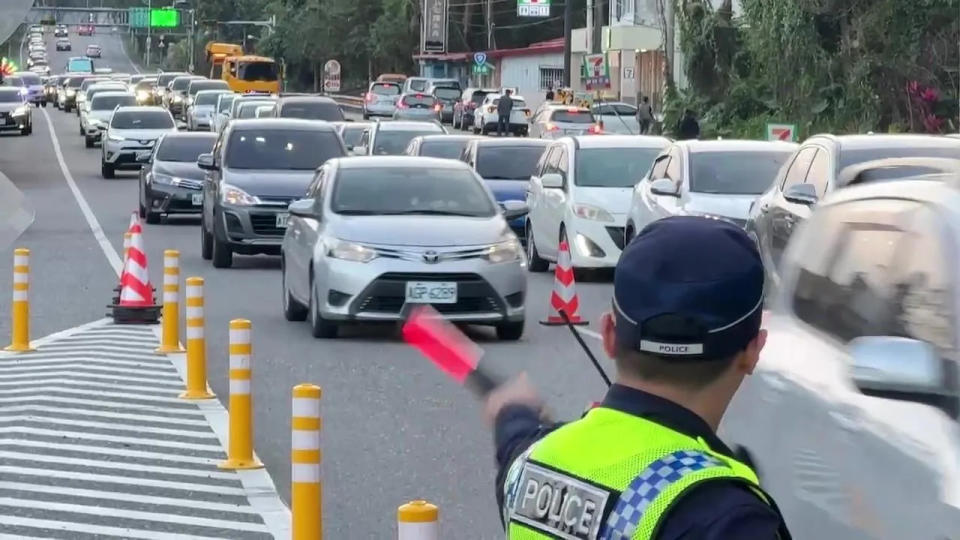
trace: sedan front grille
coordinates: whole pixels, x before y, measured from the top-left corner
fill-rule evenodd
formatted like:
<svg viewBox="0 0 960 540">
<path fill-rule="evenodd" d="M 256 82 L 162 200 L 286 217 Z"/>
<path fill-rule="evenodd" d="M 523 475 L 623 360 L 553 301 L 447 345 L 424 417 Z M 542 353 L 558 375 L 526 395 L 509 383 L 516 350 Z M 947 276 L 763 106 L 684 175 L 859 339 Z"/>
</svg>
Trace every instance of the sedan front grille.
<svg viewBox="0 0 960 540">
<path fill-rule="evenodd" d="M 195 190 L 201 190 L 204 184 L 200 181 L 189 179 L 180 178 L 178 182 L 178 186 L 186 189 Z"/>
<path fill-rule="evenodd" d="M 266 236 L 284 236 L 286 229 L 281 227 L 276 227 L 277 213 L 256 213 L 250 212 L 250 218 L 252 227 L 255 234 Z"/>
<path fill-rule="evenodd" d="M 426 272 L 404 273 L 392 272 L 383 274 L 375 280 L 359 295 L 351 310 L 352 313 L 369 312 L 398 314 L 404 309 L 406 285 L 407 281 L 441 281 L 457 283 L 457 302 L 449 304 L 433 304 L 434 308 L 442 314 L 501 313 L 505 310 L 502 300 L 490 284 L 479 275 L 471 273 L 458 273 Z"/>
</svg>

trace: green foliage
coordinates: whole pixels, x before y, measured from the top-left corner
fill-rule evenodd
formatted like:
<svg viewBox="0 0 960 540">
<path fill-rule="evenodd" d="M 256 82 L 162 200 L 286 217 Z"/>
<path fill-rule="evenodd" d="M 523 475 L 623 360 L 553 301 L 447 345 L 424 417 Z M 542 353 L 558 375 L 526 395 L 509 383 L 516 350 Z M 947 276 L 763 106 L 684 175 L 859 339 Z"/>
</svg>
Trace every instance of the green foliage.
<svg viewBox="0 0 960 540">
<path fill-rule="evenodd" d="M 960 35 L 959 0 L 741 0 L 742 15 L 735 21 L 724 8 L 714 10 L 709 0 L 675 0 L 679 30 L 679 46 L 686 60 L 683 68 L 690 88 L 668 94 L 666 127 L 675 126 L 679 111 L 690 107 L 700 114 L 703 136 L 762 136 L 766 122 L 796 123 L 802 137 L 816 132 L 925 131 L 956 130 L 960 56 L 956 48 Z M 922 99 L 907 90 L 915 80 L 922 89 L 934 89 Z"/>
</svg>

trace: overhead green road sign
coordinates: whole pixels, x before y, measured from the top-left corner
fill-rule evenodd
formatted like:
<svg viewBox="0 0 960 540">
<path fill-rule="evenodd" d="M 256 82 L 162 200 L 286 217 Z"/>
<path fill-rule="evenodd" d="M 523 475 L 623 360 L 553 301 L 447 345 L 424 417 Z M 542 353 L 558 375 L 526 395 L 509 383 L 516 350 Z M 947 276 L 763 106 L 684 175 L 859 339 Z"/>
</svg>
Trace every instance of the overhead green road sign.
<svg viewBox="0 0 960 540">
<path fill-rule="evenodd" d="M 179 11 L 172 9 L 152 9 L 150 15 L 150 25 L 154 27 L 171 28 L 179 26 Z"/>
</svg>

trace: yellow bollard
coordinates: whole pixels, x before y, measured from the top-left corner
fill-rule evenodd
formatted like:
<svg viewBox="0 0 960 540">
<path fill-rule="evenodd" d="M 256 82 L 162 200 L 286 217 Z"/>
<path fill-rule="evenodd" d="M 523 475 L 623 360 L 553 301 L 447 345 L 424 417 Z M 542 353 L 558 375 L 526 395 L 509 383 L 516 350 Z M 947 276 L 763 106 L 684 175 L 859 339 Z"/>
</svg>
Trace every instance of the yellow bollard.
<svg viewBox="0 0 960 540">
<path fill-rule="evenodd" d="M 162 342 L 156 352 L 161 354 L 180 353 L 184 352 L 179 341 L 179 278 L 180 274 L 179 263 L 179 250 L 165 250 L 164 257 L 162 324 Z"/>
<path fill-rule="evenodd" d="M 186 347 L 187 389 L 179 397 L 194 400 L 215 398 L 207 386 L 205 353 L 206 349 L 204 333 L 204 294 L 203 290 L 204 280 L 199 277 L 191 277 L 186 279 Z"/>
<path fill-rule="evenodd" d="M 301 384 L 293 387 L 292 414 L 292 442 L 291 447 L 292 477 L 292 490 L 291 503 L 293 540 L 318 540 L 322 538 L 321 452 L 320 447 L 320 431 L 321 427 L 320 410 L 321 387 L 310 384 Z"/>
<path fill-rule="evenodd" d="M 414 500 L 399 507 L 397 512 L 398 528 L 398 540 L 439 540 L 438 507 L 424 500 Z"/>
<path fill-rule="evenodd" d="M 252 353 L 251 334 L 251 321 L 243 319 L 230 320 L 229 339 L 229 360 L 230 364 L 229 377 L 230 385 L 229 408 L 229 434 L 228 459 L 218 465 L 224 469 L 251 469 L 264 467 L 253 455 L 253 430 L 251 381 L 252 377 L 251 358 Z"/>
<path fill-rule="evenodd" d="M 13 286 L 11 316 L 12 314 L 11 331 L 11 344 L 5 349 L 8 351 L 25 352 L 34 350 L 30 347 L 29 316 L 29 301 L 28 297 L 29 281 L 29 258 L 30 250 L 25 248 L 19 248 L 14 251 Z"/>
</svg>

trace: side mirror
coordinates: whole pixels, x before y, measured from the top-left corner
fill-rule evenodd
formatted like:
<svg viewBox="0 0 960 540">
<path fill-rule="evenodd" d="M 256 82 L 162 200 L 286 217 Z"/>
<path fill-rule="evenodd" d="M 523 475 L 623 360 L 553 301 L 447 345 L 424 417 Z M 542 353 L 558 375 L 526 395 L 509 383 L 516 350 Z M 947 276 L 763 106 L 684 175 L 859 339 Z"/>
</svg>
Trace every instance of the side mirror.
<svg viewBox="0 0 960 540">
<path fill-rule="evenodd" d="M 929 343 L 909 338 L 882 336 L 867 336 L 854 339 L 846 346 L 851 358 L 851 376 L 856 386 L 865 393 L 894 397 L 898 395 L 905 397 L 914 396 L 939 396 L 946 397 L 949 392 L 947 388 L 943 362 L 934 347 Z"/>
<path fill-rule="evenodd" d="M 200 169 L 207 170 L 215 170 L 214 158 L 212 153 L 205 153 L 199 155 L 197 159 L 197 165 Z"/>
<path fill-rule="evenodd" d="M 507 221 L 511 221 L 515 219 L 523 216 L 529 213 L 529 207 L 524 201 L 514 200 L 508 200 L 501 203 L 502 211 L 504 217 Z"/>
<path fill-rule="evenodd" d="M 652 181 L 650 189 L 652 194 L 662 196 L 679 197 L 679 185 L 673 181 L 667 178 L 661 178 Z"/>
<path fill-rule="evenodd" d="M 315 210 L 316 202 L 314 198 L 305 198 L 303 199 L 295 200 L 289 204 L 288 209 L 290 215 L 301 217 L 316 219 L 317 215 Z"/>
<path fill-rule="evenodd" d="M 785 199 L 790 202 L 807 206 L 811 206 L 817 203 L 818 199 L 815 186 L 813 184 L 806 183 L 802 184 L 796 184 L 786 189 L 783 194 Z"/>
<path fill-rule="evenodd" d="M 544 188 L 553 189 L 559 189 L 563 187 L 563 179 L 559 174 L 555 173 L 546 173 L 541 178 L 541 183 Z"/>
</svg>

